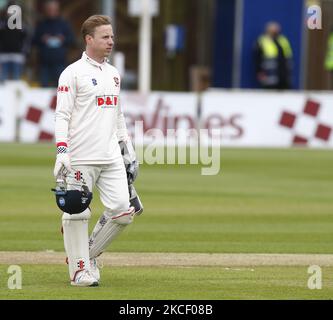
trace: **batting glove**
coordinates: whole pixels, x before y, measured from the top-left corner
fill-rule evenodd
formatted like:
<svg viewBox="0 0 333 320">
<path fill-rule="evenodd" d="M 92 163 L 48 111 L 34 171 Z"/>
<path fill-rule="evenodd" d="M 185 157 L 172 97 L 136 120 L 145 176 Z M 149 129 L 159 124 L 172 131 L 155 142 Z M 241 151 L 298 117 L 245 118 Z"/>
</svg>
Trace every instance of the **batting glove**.
<svg viewBox="0 0 333 320">
<path fill-rule="evenodd" d="M 136 179 L 138 175 L 139 169 L 139 162 L 136 160 L 126 166 L 126 168 L 128 183 L 129 185 L 133 183 Z"/>
<path fill-rule="evenodd" d="M 70 173 L 71 169 L 71 166 L 70 159 L 68 151 L 67 144 L 65 143 L 58 143 L 57 146 L 57 154 L 56 161 L 54 169 L 54 174 L 55 178 L 57 178 L 63 169 Z"/>
<path fill-rule="evenodd" d="M 133 183 L 136 179 L 138 174 L 139 168 L 139 163 L 136 158 L 136 154 L 132 144 L 130 140 L 126 140 L 128 141 L 120 141 L 119 143 L 122 155 L 126 170 L 128 182 L 129 185 Z"/>
</svg>

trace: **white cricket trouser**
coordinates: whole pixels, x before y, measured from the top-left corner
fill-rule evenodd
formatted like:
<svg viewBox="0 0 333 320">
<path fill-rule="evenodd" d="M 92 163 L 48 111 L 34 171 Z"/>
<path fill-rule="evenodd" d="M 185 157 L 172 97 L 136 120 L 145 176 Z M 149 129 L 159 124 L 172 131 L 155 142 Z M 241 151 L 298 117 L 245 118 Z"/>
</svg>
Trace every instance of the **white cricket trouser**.
<svg viewBox="0 0 333 320">
<path fill-rule="evenodd" d="M 128 212 L 130 207 L 128 185 L 125 167 L 122 158 L 108 165 L 73 165 L 71 174 L 66 179 L 68 189 L 77 189 L 80 185 L 77 180 L 82 176 L 91 192 L 95 185 L 99 191 L 101 202 L 106 207 L 102 217 L 107 217 L 111 220 L 104 229 L 98 220 L 93 233 L 89 241 L 88 237 L 88 222 L 91 216 L 90 209 L 86 209 L 83 213 L 71 215 L 67 213 L 63 214 L 62 221 L 64 236 L 64 244 L 68 259 L 70 279 L 74 279 L 77 272 L 83 269 L 90 269 L 90 254 L 89 249 L 91 249 L 94 257 L 100 254 L 124 228 L 126 224 L 120 225 L 116 222 L 121 220 L 118 216 Z M 132 216 L 128 214 L 128 221 L 131 222 Z M 89 243 L 93 248 L 89 248 Z"/>
<path fill-rule="evenodd" d="M 93 187 L 96 186 L 100 194 L 100 198 L 103 206 L 115 215 L 128 210 L 130 205 L 129 200 L 129 195 L 127 179 L 125 167 L 121 157 L 120 160 L 110 165 L 78 165 L 72 166 L 73 170 L 81 172 L 82 176 L 91 192 L 93 191 Z M 67 179 L 67 184 L 78 184 L 73 176 L 71 179 Z"/>
</svg>

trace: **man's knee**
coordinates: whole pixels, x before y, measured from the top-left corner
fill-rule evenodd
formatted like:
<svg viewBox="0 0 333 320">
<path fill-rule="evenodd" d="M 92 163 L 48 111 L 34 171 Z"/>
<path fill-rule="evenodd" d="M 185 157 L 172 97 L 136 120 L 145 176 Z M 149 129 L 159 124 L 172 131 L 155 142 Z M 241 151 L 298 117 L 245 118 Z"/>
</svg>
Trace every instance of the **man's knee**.
<svg viewBox="0 0 333 320">
<path fill-rule="evenodd" d="M 118 201 L 112 203 L 112 206 L 108 207 L 108 210 L 110 213 L 111 211 L 113 215 L 117 215 L 126 211 L 130 208 L 129 196 L 127 197 L 128 196 L 124 197 L 122 198 L 124 199 L 118 199 Z"/>
<path fill-rule="evenodd" d="M 135 210 L 134 207 L 130 207 L 129 209 L 120 211 L 121 212 L 115 213 L 115 212 L 110 210 L 106 210 L 107 214 L 110 216 L 112 221 L 118 224 L 123 225 L 127 225 L 132 223 L 135 214 Z"/>
<path fill-rule="evenodd" d="M 86 210 L 81 213 L 77 214 L 69 214 L 64 212 L 62 218 L 63 222 L 65 220 L 89 220 L 91 217 L 91 212 L 89 208 L 86 209 Z"/>
</svg>

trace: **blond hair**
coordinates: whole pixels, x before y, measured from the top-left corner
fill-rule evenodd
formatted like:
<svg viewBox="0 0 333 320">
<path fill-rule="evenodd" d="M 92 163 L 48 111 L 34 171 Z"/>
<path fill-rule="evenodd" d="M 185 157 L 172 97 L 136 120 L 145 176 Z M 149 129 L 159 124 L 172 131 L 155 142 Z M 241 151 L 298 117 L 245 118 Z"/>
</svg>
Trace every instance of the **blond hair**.
<svg viewBox="0 0 333 320">
<path fill-rule="evenodd" d="M 91 16 L 83 23 L 81 28 L 81 32 L 84 42 L 87 35 L 89 35 L 93 36 L 96 28 L 97 27 L 105 25 L 111 25 L 111 20 L 109 16 L 103 15 L 95 15 Z"/>
</svg>

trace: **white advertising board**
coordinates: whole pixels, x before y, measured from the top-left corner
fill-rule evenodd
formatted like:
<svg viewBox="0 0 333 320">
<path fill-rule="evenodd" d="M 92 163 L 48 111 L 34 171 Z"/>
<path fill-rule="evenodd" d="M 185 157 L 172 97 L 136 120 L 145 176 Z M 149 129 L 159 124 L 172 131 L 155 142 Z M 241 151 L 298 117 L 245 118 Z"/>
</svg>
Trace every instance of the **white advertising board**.
<svg viewBox="0 0 333 320">
<path fill-rule="evenodd" d="M 41 141 L 53 141 L 54 135 L 54 127 L 55 123 L 54 112 L 56 105 L 56 89 L 31 89 L 23 91 L 19 110 L 21 121 L 20 120 L 19 136 L 20 142 L 29 142 L 29 143 Z"/>
<path fill-rule="evenodd" d="M 234 147 L 288 147 L 299 145 L 308 147 L 333 148 L 333 92 L 292 92 L 234 91 L 220 90 L 208 92 L 202 95 L 200 119 L 198 117 L 198 96 L 194 93 L 154 92 L 144 96 L 136 92 L 123 91 L 120 98 L 123 111 L 125 115 L 128 129 L 133 138 L 140 144 L 173 145 L 175 141 L 173 134 L 176 130 L 190 132 L 190 137 L 186 134 L 177 136 L 177 144 L 181 146 L 188 145 L 196 136 L 192 134 L 195 129 L 203 144 L 209 144 Z M 54 141 L 54 112 L 56 105 L 56 89 L 37 89 L 20 86 L 18 90 L 13 86 L 1 86 L 0 91 L 0 141 L 13 141 L 15 137 L 16 116 L 20 118 L 19 141 L 24 142 Z M 19 89 L 21 94 L 16 94 Z"/>
<path fill-rule="evenodd" d="M 174 141 L 174 137 L 173 132 L 180 129 L 184 131 L 197 128 L 197 117 L 196 113 L 197 97 L 195 94 L 187 93 L 154 92 L 147 96 L 139 95 L 141 94 L 128 92 L 121 95 L 121 103 L 126 119 L 128 130 L 133 138 L 135 135 L 136 143 L 148 144 L 153 142 L 157 145 L 173 145 Z M 189 138 L 184 135 L 180 135 L 177 139 L 178 145 L 184 145 Z"/>
<path fill-rule="evenodd" d="M 300 145 L 312 147 L 333 147 L 333 94 L 329 93 L 279 92 L 241 92 L 226 92 L 206 93 L 203 98 L 203 127 L 220 128 L 222 146 L 257 147 L 289 147 L 295 145 Z"/>
<path fill-rule="evenodd" d="M 0 89 L 0 142 L 12 142 L 15 140 L 16 128 L 16 98 L 14 90 L 9 90 L 3 85 Z"/>
</svg>

